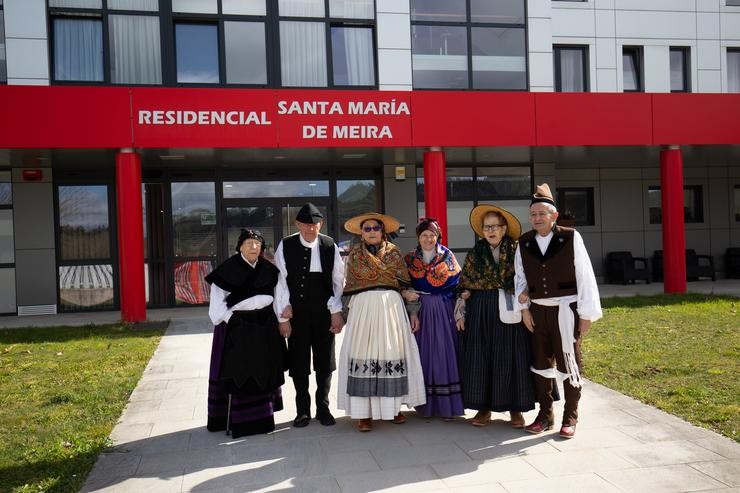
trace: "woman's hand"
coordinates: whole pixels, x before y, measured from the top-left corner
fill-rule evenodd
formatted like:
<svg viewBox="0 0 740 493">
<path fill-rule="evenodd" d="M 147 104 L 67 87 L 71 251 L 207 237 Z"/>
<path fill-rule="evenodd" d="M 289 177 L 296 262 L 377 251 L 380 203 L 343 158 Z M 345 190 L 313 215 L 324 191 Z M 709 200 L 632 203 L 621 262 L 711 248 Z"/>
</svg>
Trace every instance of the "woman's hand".
<svg viewBox="0 0 740 493">
<path fill-rule="evenodd" d="M 417 332 L 420 328 L 420 323 L 419 319 L 417 315 L 411 315 L 410 318 L 411 329 L 412 333 L 413 333 Z"/>
<path fill-rule="evenodd" d="M 529 309 L 523 309 L 521 312 L 522 316 L 522 320 L 527 329 L 531 332 L 534 332 L 535 328 L 535 324 L 533 320 L 533 318 Z"/>
<path fill-rule="evenodd" d="M 460 297 L 464 300 L 466 300 L 470 298 L 471 294 L 472 293 L 468 290 L 464 290 L 460 295 Z"/>
<path fill-rule="evenodd" d="M 457 319 L 456 324 L 457 330 L 460 332 L 465 330 L 465 320 L 466 319 L 462 318 L 458 320 Z"/>
<path fill-rule="evenodd" d="M 519 304 L 525 304 L 529 302 L 530 300 L 528 293 L 528 290 L 525 290 L 518 296 L 518 300 Z"/>
<path fill-rule="evenodd" d="M 289 338 L 292 332 L 292 328 L 289 320 L 285 322 L 280 322 L 279 325 L 279 332 L 281 336 L 285 338 Z"/>
<path fill-rule="evenodd" d="M 401 294 L 404 299 L 409 302 L 414 302 L 418 300 L 420 296 L 417 292 L 411 289 L 408 289 L 401 291 Z"/>
<path fill-rule="evenodd" d="M 281 314 L 281 318 L 288 319 L 292 318 L 293 314 L 292 313 L 292 309 L 291 305 L 287 305 Z"/>
</svg>

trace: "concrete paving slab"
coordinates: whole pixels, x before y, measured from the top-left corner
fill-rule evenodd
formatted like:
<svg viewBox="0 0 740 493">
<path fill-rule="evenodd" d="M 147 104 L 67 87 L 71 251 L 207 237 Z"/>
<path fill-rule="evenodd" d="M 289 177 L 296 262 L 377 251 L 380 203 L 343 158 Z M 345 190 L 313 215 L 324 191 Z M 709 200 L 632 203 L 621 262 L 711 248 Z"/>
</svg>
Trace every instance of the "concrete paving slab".
<svg viewBox="0 0 740 493">
<path fill-rule="evenodd" d="M 509 493 L 570 493 L 577 492 L 600 493 L 618 493 L 620 490 L 594 473 L 590 474 L 584 474 L 517 481 L 505 482 L 501 484 Z"/>
<path fill-rule="evenodd" d="M 471 460 L 466 453 L 455 444 L 446 444 L 441 444 L 412 445 L 404 447 L 390 447 L 386 445 L 376 448 L 371 451 L 376 461 L 382 469 L 405 468 L 426 464 L 438 464 L 448 462 L 458 462 Z"/>
<path fill-rule="evenodd" d="M 340 475 L 336 477 L 342 493 L 360 493 L 372 491 L 382 491 L 425 492 L 437 489 L 447 489 L 445 485 L 430 466 L 419 466 L 411 468 L 400 468 L 375 472 Z"/>
<path fill-rule="evenodd" d="M 691 442 L 712 451 L 726 458 L 733 459 L 740 459 L 740 447 L 737 443 L 726 437 L 715 434 L 713 437 L 704 439 L 694 440 Z"/>
<path fill-rule="evenodd" d="M 736 487 L 740 487 L 740 460 L 736 460 L 732 461 L 721 461 L 703 462 L 690 464 L 692 467 L 713 478 L 729 486 Z"/>
<path fill-rule="evenodd" d="M 602 477 L 625 492 L 632 493 L 663 493 L 684 492 L 705 490 L 713 488 L 717 489 L 727 485 L 713 479 L 706 475 L 687 465 L 676 465 L 667 467 L 643 468 L 619 471 L 604 472 L 600 473 Z"/>
<path fill-rule="evenodd" d="M 547 477 L 556 477 L 560 476 L 627 469 L 634 468 L 634 464 L 620 457 L 611 451 L 615 449 L 603 450 L 592 450 L 574 451 L 546 454 L 537 454 L 527 455 L 523 459 Z"/>
<path fill-rule="evenodd" d="M 692 462 L 721 460 L 722 456 L 708 450 L 690 442 L 685 440 L 679 441 L 651 443 L 627 447 L 621 447 L 610 449 L 613 453 L 627 460 L 636 466 L 645 467 L 649 467 L 691 463 Z"/>
<path fill-rule="evenodd" d="M 521 458 L 511 458 L 492 462 L 470 461 L 432 464 L 432 468 L 448 487 L 455 489 L 460 487 L 529 479 L 541 478 L 545 476 Z"/>
</svg>

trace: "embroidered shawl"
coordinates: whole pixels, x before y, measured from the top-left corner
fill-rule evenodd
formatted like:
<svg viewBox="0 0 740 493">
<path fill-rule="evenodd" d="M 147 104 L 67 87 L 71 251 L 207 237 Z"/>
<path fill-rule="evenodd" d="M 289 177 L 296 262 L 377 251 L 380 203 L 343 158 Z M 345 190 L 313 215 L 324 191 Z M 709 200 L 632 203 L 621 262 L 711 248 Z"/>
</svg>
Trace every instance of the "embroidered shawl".
<svg viewBox="0 0 740 493">
<path fill-rule="evenodd" d="M 490 246 L 485 239 L 479 239 L 466 257 L 462 271 L 459 287 L 463 289 L 482 290 L 503 288 L 507 292 L 513 293 L 514 287 L 514 259 L 518 241 L 512 240 L 509 236 L 504 236 L 500 245 L 500 255 L 498 264 L 494 259 Z"/>
<path fill-rule="evenodd" d="M 353 294 L 378 287 L 384 287 L 397 290 L 410 284 L 409 275 L 401 253 L 398 247 L 388 241 L 384 241 L 379 246 L 375 255 L 369 252 L 364 241 L 352 247 L 347 257 L 344 294 Z"/>
<path fill-rule="evenodd" d="M 404 257 L 414 289 L 433 294 L 441 294 L 447 297 L 452 298 L 460 278 L 461 269 L 453 253 L 443 245 L 437 244 L 435 257 L 427 264 L 424 260 L 422 247 L 418 246 Z"/>
</svg>

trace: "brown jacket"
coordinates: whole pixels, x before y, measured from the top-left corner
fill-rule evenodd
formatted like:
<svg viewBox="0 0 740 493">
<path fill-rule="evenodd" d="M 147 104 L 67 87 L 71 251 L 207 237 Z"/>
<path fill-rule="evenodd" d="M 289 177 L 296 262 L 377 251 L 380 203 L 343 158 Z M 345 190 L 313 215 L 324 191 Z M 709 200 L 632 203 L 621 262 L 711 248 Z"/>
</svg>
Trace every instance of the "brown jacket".
<svg viewBox="0 0 740 493">
<path fill-rule="evenodd" d="M 553 236 L 544 255 L 541 252 L 535 237 L 537 233 L 534 229 L 524 234 L 519 238 L 519 244 L 523 266 L 531 299 L 547 298 L 569 296 L 577 294 L 574 254 L 574 229 L 556 226 L 553 230 Z"/>
</svg>

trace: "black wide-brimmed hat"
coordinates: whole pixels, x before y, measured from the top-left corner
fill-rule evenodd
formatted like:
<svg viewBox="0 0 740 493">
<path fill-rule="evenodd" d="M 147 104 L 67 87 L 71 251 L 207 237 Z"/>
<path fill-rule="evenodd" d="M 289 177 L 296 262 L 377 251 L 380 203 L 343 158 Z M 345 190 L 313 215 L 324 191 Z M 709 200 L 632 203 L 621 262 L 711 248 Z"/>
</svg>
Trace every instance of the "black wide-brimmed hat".
<svg viewBox="0 0 740 493">
<path fill-rule="evenodd" d="M 311 203 L 307 203 L 303 205 L 297 214 L 296 219 L 298 222 L 306 224 L 316 224 L 323 221 L 324 217 L 317 207 Z"/>
</svg>

